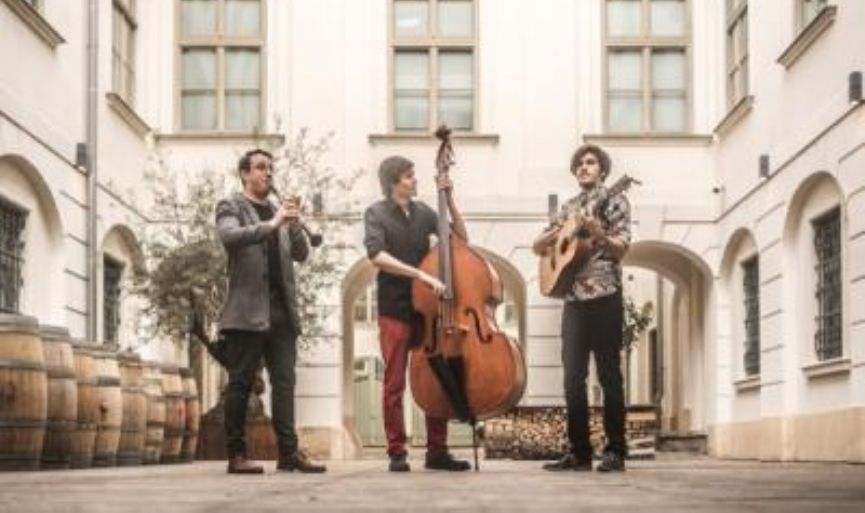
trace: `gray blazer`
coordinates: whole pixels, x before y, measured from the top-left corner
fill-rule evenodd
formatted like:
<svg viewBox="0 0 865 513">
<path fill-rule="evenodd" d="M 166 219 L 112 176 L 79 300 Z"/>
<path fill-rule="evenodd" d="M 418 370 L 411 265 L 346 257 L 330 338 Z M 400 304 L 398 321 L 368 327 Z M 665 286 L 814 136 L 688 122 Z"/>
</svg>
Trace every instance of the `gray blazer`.
<svg viewBox="0 0 865 513">
<path fill-rule="evenodd" d="M 255 209 L 240 192 L 229 198 L 221 200 L 216 206 L 216 224 L 218 235 L 228 255 L 228 292 L 220 318 L 220 330 L 231 329 L 255 331 L 264 331 L 270 328 L 270 301 L 268 267 L 268 248 L 267 239 L 274 231 L 269 223 L 261 221 Z M 309 250 L 306 239 L 299 229 L 280 228 L 279 235 L 280 260 L 288 317 L 297 333 L 302 333 L 297 303 L 295 278 L 293 261 L 302 262 L 306 260 Z"/>
</svg>

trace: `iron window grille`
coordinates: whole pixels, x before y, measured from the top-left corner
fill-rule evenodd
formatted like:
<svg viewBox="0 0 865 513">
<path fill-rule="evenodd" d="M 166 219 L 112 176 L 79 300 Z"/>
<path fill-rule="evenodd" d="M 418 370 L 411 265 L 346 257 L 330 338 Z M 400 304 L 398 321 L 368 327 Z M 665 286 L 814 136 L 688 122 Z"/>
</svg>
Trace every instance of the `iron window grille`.
<svg viewBox="0 0 865 513">
<path fill-rule="evenodd" d="M 817 300 L 817 307 L 815 341 L 815 350 L 819 361 L 841 357 L 842 353 L 842 311 L 841 276 L 841 242 L 840 209 L 836 208 L 813 221 L 814 245 L 816 252 L 816 285 L 815 296 Z"/>
<path fill-rule="evenodd" d="M 760 312 L 759 289 L 759 261 L 757 256 L 742 263 L 745 314 L 744 321 L 745 334 L 744 353 L 744 368 L 746 376 L 752 376 L 760 374 Z"/>
<path fill-rule="evenodd" d="M 120 308 L 121 280 L 123 269 L 123 264 L 106 256 L 104 259 L 104 289 L 103 302 L 104 342 L 111 344 L 118 344 L 119 327 L 121 322 Z"/>
<path fill-rule="evenodd" d="M 23 252 L 25 244 L 23 238 L 23 233 L 28 212 L 0 198 L 0 312 L 19 313 L 21 292 L 23 285 L 23 267 L 24 263 Z"/>
</svg>

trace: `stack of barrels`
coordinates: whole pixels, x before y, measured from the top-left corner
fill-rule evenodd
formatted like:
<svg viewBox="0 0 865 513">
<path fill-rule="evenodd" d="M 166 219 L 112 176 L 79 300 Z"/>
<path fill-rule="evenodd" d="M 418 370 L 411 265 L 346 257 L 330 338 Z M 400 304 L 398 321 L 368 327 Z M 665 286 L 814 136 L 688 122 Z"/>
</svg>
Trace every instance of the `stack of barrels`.
<svg viewBox="0 0 865 513">
<path fill-rule="evenodd" d="M 149 463 L 170 463 L 193 460 L 196 452 L 200 411 L 197 389 L 193 375 L 188 369 L 142 361 L 136 354 L 129 352 L 119 354 L 72 340 L 65 328 L 39 325 L 35 318 L 12 314 L 0 314 L 0 470 L 64 469 Z"/>
</svg>

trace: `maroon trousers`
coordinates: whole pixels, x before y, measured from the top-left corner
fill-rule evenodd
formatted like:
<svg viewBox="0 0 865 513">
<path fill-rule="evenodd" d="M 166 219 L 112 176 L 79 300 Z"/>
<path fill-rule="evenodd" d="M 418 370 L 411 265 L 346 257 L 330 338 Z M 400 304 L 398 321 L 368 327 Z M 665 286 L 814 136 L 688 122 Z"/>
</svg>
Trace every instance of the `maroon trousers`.
<svg viewBox="0 0 865 513">
<path fill-rule="evenodd" d="M 385 431 L 388 443 L 387 454 L 394 455 L 405 453 L 406 434 L 404 420 L 403 398 L 406 382 L 406 375 L 411 332 L 410 324 L 394 318 L 380 315 L 378 320 L 380 345 L 385 365 L 383 403 Z M 447 450 L 447 420 L 431 418 L 427 415 L 426 420 L 427 444 L 427 453 L 435 453 Z"/>
</svg>

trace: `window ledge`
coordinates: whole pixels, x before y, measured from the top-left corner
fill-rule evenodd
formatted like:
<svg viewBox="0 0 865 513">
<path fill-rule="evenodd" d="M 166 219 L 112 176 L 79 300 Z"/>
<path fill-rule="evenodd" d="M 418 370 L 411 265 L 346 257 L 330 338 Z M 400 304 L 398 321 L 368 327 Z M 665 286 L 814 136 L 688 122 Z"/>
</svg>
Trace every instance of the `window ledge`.
<svg viewBox="0 0 865 513">
<path fill-rule="evenodd" d="M 807 26 L 803 28 L 790 45 L 788 46 L 777 60 L 778 63 L 782 64 L 785 68 L 789 69 L 807 50 L 832 24 L 836 18 L 837 10 L 837 6 L 833 5 L 829 5 L 824 8 Z"/>
<path fill-rule="evenodd" d="M 285 136 L 282 134 L 272 133 L 268 134 L 264 133 L 246 132 L 183 132 L 167 134 L 161 133 L 154 133 L 156 141 L 169 142 L 226 142 L 259 143 L 265 142 L 275 146 L 279 146 L 285 143 Z"/>
<path fill-rule="evenodd" d="M 813 379 L 827 376 L 842 375 L 849 374 L 852 366 L 849 358 L 838 358 L 804 365 L 802 369 L 808 379 Z"/>
<path fill-rule="evenodd" d="M 60 34 L 33 6 L 22 0 L 2 0 L 9 8 L 13 12 L 42 40 L 53 49 L 66 41 Z"/>
<path fill-rule="evenodd" d="M 137 135 L 142 138 L 152 131 L 151 127 L 147 124 L 121 96 L 113 92 L 107 92 L 106 97 L 109 105 L 115 113 L 128 124 Z"/>
<path fill-rule="evenodd" d="M 759 374 L 741 378 L 734 381 L 733 384 L 735 388 L 738 393 L 742 393 L 761 389 L 761 379 Z"/>
<path fill-rule="evenodd" d="M 373 144 L 383 144 L 403 142 L 417 143 L 422 142 L 431 142 L 436 141 L 435 135 L 430 132 L 393 132 L 389 133 L 368 134 L 368 141 Z M 477 143 L 494 145 L 498 145 L 501 137 L 497 134 L 468 133 L 453 131 L 451 137 L 453 141 L 468 143 Z"/>
<path fill-rule="evenodd" d="M 713 131 L 717 135 L 723 135 L 728 132 L 752 110 L 754 101 L 754 95 L 746 95 L 735 104 L 727 113 L 718 124 Z"/>
<path fill-rule="evenodd" d="M 626 134 L 583 134 L 583 142 L 590 143 L 605 146 L 707 146 L 711 144 L 714 136 L 707 134 L 658 134 L 644 133 Z"/>
</svg>

